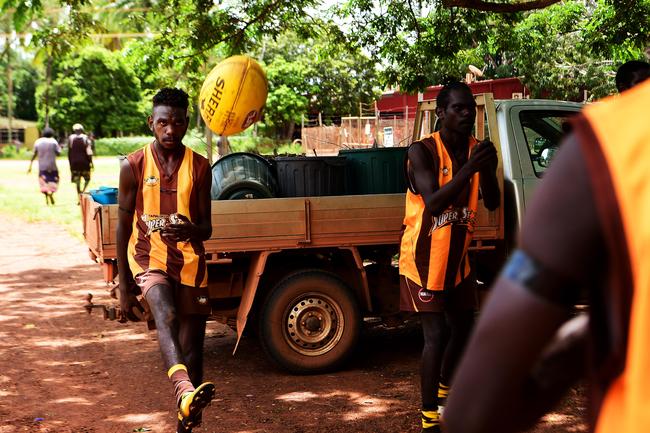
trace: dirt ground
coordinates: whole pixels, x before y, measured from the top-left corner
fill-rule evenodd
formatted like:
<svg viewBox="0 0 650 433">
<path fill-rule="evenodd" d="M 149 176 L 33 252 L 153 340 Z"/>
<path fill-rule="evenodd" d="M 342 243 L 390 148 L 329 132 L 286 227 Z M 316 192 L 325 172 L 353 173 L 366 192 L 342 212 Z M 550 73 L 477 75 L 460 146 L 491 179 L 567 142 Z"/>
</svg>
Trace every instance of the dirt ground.
<svg viewBox="0 0 650 433">
<path fill-rule="evenodd" d="M 29 432 L 96 433 L 149 431 L 171 433 L 175 427 L 175 414 L 170 385 L 161 364 L 156 341 L 143 324 L 122 324 L 106 321 L 96 312 L 89 316 L 82 308 L 84 294 L 93 292 L 97 304 L 109 301 L 99 267 L 90 261 L 84 245 L 59 227 L 45 224 L 29 224 L 3 216 L 4 229 L 0 234 L 0 342 L 0 433 Z M 344 370 L 333 374 L 309 376 L 292 376 L 276 369 L 265 359 L 257 342 L 253 338 L 243 339 L 237 354 L 233 357 L 234 333 L 222 325 L 210 322 L 205 347 L 205 376 L 217 384 L 217 400 L 205 411 L 203 427 L 196 432 L 387 432 L 418 432 L 418 361 L 421 339 L 417 332 L 403 333 L 374 332 L 365 336 L 357 353 Z M 557 411 L 547 416 L 532 432 L 539 433 L 585 431 L 583 398 L 575 390 Z"/>
</svg>

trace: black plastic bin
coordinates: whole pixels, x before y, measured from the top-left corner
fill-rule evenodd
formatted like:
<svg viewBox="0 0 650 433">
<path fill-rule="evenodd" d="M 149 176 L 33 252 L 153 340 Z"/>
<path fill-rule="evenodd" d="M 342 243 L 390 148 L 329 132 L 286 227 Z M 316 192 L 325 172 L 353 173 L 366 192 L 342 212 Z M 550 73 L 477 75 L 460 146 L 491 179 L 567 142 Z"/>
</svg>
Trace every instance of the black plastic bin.
<svg viewBox="0 0 650 433">
<path fill-rule="evenodd" d="M 257 154 L 242 152 L 225 155 L 212 165 L 212 178 L 211 199 L 216 200 L 248 199 L 259 198 L 270 198 L 277 195 L 277 184 L 272 163 Z"/>
<path fill-rule="evenodd" d="M 391 147 L 387 148 L 359 149 L 348 149 L 339 151 L 339 155 L 347 157 L 349 170 L 348 181 L 346 189 L 348 194 L 372 194 L 405 193 L 407 188 L 404 173 L 404 161 L 408 147 Z"/>
<path fill-rule="evenodd" d="M 299 197 L 322 196 L 344 195 L 346 182 L 346 158 L 338 156 L 324 157 L 311 157 L 297 156 L 295 157 L 276 157 L 275 162 L 280 193 L 280 197 Z"/>
</svg>

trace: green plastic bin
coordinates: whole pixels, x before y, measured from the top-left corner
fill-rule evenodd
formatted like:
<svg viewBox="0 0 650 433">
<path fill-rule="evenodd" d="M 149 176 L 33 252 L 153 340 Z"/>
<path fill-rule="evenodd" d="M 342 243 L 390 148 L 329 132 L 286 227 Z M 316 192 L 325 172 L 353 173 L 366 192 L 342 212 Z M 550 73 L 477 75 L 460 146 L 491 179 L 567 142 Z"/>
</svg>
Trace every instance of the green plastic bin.
<svg viewBox="0 0 650 433">
<path fill-rule="evenodd" d="M 348 158 L 348 181 L 346 187 L 346 192 L 351 195 L 368 194 L 405 193 L 407 188 L 404 173 L 404 161 L 408 147 L 392 147 L 388 148 L 354 149 L 339 150 L 339 155 Z"/>
</svg>

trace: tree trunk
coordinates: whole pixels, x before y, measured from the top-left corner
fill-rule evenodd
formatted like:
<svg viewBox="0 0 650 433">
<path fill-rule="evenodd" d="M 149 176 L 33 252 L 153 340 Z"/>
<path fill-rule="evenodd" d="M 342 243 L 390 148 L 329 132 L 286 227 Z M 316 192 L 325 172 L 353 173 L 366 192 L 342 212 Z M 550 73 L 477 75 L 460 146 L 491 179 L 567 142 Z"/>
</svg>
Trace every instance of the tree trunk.
<svg viewBox="0 0 650 433">
<path fill-rule="evenodd" d="M 13 143 L 13 126 L 12 121 L 13 113 L 13 109 L 12 105 L 13 101 L 13 84 L 12 79 L 11 56 L 10 39 L 8 36 L 6 40 L 7 46 L 7 104 L 8 126 L 8 143 L 11 144 Z M 16 143 L 16 150 L 19 150 L 19 145 Z"/>
<path fill-rule="evenodd" d="M 227 136 L 220 136 L 220 137 L 217 142 L 218 153 L 220 157 L 224 156 L 230 153 L 230 147 L 229 142 Z"/>
<path fill-rule="evenodd" d="M 46 78 L 45 103 L 45 116 L 44 123 L 45 127 L 49 127 L 49 95 L 51 84 L 52 56 L 48 53 L 47 65 L 46 70 Z"/>
<path fill-rule="evenodd" d="M 212 165 L 213 159 L 213 132 L 206 126 L 205 130 L 206 136 L 207 157 L 210 164 L 211 165 Z"/>
<path fill-rule="evenodd" d="M 295 129 L 295 122 L 290 122 L 287 135 L 288 135 L 288 140 L 291 141 L 293 140 L 293 136 Z"/>
</svg>

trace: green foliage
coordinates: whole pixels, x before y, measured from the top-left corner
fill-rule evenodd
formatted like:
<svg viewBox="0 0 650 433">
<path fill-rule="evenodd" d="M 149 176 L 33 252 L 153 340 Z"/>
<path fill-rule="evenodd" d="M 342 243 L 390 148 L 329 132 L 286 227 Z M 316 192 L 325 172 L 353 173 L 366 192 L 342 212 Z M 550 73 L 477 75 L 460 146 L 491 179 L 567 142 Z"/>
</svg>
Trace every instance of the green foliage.
<svg viewBox="0 0 650 433">
<path fill-rule="evenodd" d="M 341 44 L 340 35 L 332 27 L 330 31 L 305 39 L 292 32 L 288 32 L 273 40 L 266 41 L 264 45 L 262 59 L 266 66 L 266 70 L 269 81 L 269 93 L 265 115 L 265 129 L 270 136 L 290 137 L 294 123 L 300 122 L 302 115 L 308 113 L 321 113 L 324 118 L 329 119 L 336 116 L 357 114 L 359 110 L 359 102 L 369 104 L 378 96 L 375 92 L 378 82 L 373 61 L 354 47 L 349 48 Z"/>
<path fill-rule="evenodd" d="M 642 58 L 642 49 L 650 43 L 650 0 L 600 0 L 592 2 L 565 1 L 542 10 L 523 13 L 505 14 L 487 13 L 469 9 L 445 8 L 438 1 L 426 0 L 415 4 L 393 0 L 370 1 L 365 0 L 348 0 L 339 10 L 339 14 L 351 22 L 359 44 L 369 48 L 377 61 L 384 65 L 382 77 L 386 85 L 398 85 L 406 91 L 420 90 L 429 85 L 443 83 L 449 78 L 463 79 L 469 63 L 484 69 L 486 78 L 517 76 L 531 89 L 533 95 L 567 99 L 582 98 L 582 90 L 588 90 L 595 98 L 613 92 L 612 75 L 618 65 L 628 60 Z"/>
<path fill-rule="evenodd" d="M 515 43 L 511 56 L 514 68 L 531 91 L 532 96 L 538 97 L 543 96 L 560 99 L 582 99 L 581 91 L 586 89 L 599 98 L 614 91 L 612 62 L 592 56 L 579 31 L 575 30 L 576 25 L 584 24 L 587 11 L 580 3 L 568 3 L 563 5 L 556 5 L 528 16 L 515 26 L 513 35 Z"/>
<path fill-rule="evenodd" d="M 25 62 L 21 62 L 19 68 L 15 69 L 13 77 L 14 89 L 14 116 L 21 119 L 30 120 L 37 120 L 37 116 L 35 95 L 36 87 L 40 79 L 40 75 L 36 69 Z"/>
<path fill-rule="evenodd" d="M 97 156 L 109 156 L 126 155 L 144 146 L 152 141 L 152 137 L 140 136 L 134 136 L 132 137 L 100 138 L 95 141 L 95 152 Z"/>
<path fill-rule="evenodd" d="M 477 47 L 480 43 L 486 43 L 493 27 L 497 27 L 509 21 L 509 17 L 496 16 L 468 9 L 447 8 L 434 6 L 435 2 L 422 2 L 432 4 L 428 9 L 416 10 L 411 3 L 394 0 L 381 1 L 378 8 L 375 3 L 364 0 L 350 0 L 339 12 L 344 18 L 353 19 L 353 32 L 357 35 L 359 44 L 370 49 L 374 56 L 385 65 L 382 76 L 385 85 L 399 85 L 403 90 L 410 91 L 421 90 L 430 85 L 447 81 L 451 77 L 458 79 L 464 76 L 464 71 L 467 65 L 462 63 L 462 54 Z"/>
<path fill-rule="evenodd" d="M 311 68 L 299 62 L 288 62 L 282 57 L 278 57 L 267 66 L 266 70 L 269 83 L 269 94 L 267 98 L 267 103 L 264 115 L 265 129 L 276 133 L 286 133 L 288 126 L 296 122 L 300 122 L 301 117 L 307 110 L 309 104 L 308 93 L 305 87 L 307 79 L 311 72 Z"/>
<path fill-rule="evenodd" d="M 18 150 L 16 150 L 15 146 L 11 145 L 7 145 L 3 146 L 0 146 L 0 158 L 5 159 L 15 159 L 20 160 L 31 159 L 33 152 L 29 149 L 22 147 Z"/>
<path fill-rule="evenodd" d="M 81 238 L 83 231 L 75 186 L 70 181 L 70 172 L 67 157 L 58 157 L 57 162 L 60 178 L 59 189 L 54 195 L 56 206 L 46 206 L 43 194 L 39 191 L 37 162 L 35 160 L 31 174 L 26 173 L 29 165 L 29 161 L 20 161 L 0 160 L 0 204 L 3 214 L 13 215 L 29 222 L 42 221 L 62 225 L 74 236 Z M 94 170 L 91 174 L 91 179 L 88 189 L 94 189 L 100 186 L 118 186 L 119 170 L 119 159 L 113 158 L 98 158 L 94 160 Z"/>
<path fill-rule="evenodd" d="M 592 48 L 594 52 L 618 60 L 627 60 L 638 55 L 639 51 L 647 47 L 650 40 L 650 0 L 598 0 L 598 6 L 594 11 L 589 21 L 585 26 L 585 42 Z"/>
<path fill-rule="evenodd" d="M 34 92 L 35 87 L 39 79 L 39 75 L 36 69 L 28 62 L 19 57 L 13 50 L 8 51 L 5 45 L 3 55 L 0 59 L 0 115 L 7 116 L 8 104 L 8 89 L 7 62 L 8 56 L 11 60 L 11 66 L 13 89 L 12 112 L 14 117 L 27 120 L 36 120 Z"/>
<path fill-rule="evenodd" d="M 56 68 L 49 94 L 52 105 L 50 116 L 50 124 L 57 130 L 70 131 L 72 123 L 83 123 L 87 131 L 94 131 L 97 136 L 112 135 L 118 132 L 133 132 L 145 130 L 147 113 L 143 111 L 139 81 L 131 69 L 119 54 L 110 52 L 102 48 L 85 47 L 78 54 L 67 56 Z M 47 87 L 44 83 L 38 88 L 39 114 L 44 115 L 44 93 Z"/>
<path fill-rule="evenodd" d="M 339 19 L 346 20 L 345 25 L 336 26 L 315 9 L 322 0 L 257 0 L 217 2 L 210 0 L 176 0 L 172 2 L 135 1 L 116 3 L 105 0 L 0 0 L 5 32 L 34 32 L 30 49 L 43 80 L 37 92 L 39 120 L 63 131 L 78 120 L 101 135 L 114 135 L 118 132 L 142 133 L 151 95 L 163 85 L 185 88 L 194 102 L 209 68 L 230 54 L 251 53 L 264 61 L 271 85 L 264 124 L 259 126 L 260 133 L 275 137 L 288 137 L 302 113 L 322 112 L 325 117 L 358 113 L 358 102 L 371 102 L 379 78 L 382 85 L 397 85 L 408 92 L 464 76 L 469 63 L 484 69 L 486 78 L 519 76 L 535 95 L 563 98 L 579 98 L 586 88 L 594 97 L 612 92 L 612 73 L 621 62 L 643 56 L 642 50 L 650 43 L 650 0 L 566 0 L 544 10 L 504 14 L 482 12 L 471 8 L 445 8 L 439 0 L 338 0 Z M 98 32 L 127 32 L 150 33 L 152 37 L 132 40 L 111 38 L 91 39 L 87 35 Z M 15 74 L 21 101 L 30 99 L 30 80 L 36 73 Z M 112 57 L 84 47 L 94 41 L 117 51 Z M 128 13 L 114 9 L 123 6 L 142 9 Z M 5 83 L 0 79 L 0 101 Z M 381 74 L 377 75 L 374 65 L 381 65 Z M 193 127 L 197 115 L 190 116 Z M 115 83 L 119 88 L 106 90 Z M 511 0 L 491 3 L 515 3 Z"/>
<path fill-rule="evenodd" d="M 152 10 L 148 16 L 151 26 L 158 34 L 149 40 L 142 40 L 130 45 L 127 50 L 127 55 L 146 88 L 156 88 L 166 85 L 174 85 L 187 89 L 193 100 L 197 100 L 201 84 L 211 66 L 223 57 L 247 52 L 259 44 L 263 37 L 275 37 L 290 28 L 302 32 L 308 32 L 317 21 L 305 13 L 305 9 L 316 4 L 318 0 L 251 0 L 243 2 L 230 2 L 227 6 L 206 0 L 179 0 L 174 2 L 161 2 L 151 5 Z"/>
</svg>

